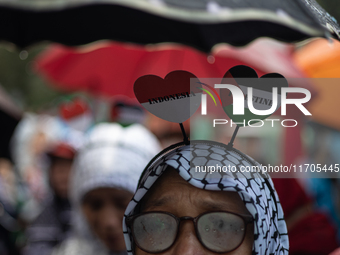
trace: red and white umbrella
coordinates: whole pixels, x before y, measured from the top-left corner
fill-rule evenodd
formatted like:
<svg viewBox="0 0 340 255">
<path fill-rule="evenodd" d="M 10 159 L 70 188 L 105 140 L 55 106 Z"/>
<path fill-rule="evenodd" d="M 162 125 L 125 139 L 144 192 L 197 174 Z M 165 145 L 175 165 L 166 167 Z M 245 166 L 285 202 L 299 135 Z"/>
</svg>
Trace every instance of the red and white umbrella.
<svg viewBox="0 0 340 255">
<path fill-rule="evenodd" d="M 92 94 L 108 96 L 123 95 L 134 98 L 133 89 L 133 83 L 142 75 L 153 74 L 162 77 L 174 70 L 186 70 L 202 78 L 221 78 L 227 70 L 236 65 L 248 65 L 255 69 L 261 75 L 270 72 L 277 72 L 282 74 L 286 77 L 293 78 L 304 77 L 292 62 L 292 46 L 267 39 L 260 39 L 244 48 L 229 47 L 225 46 L 216 47 L 211 55 L 207 55 L 189 47 L 169 44 L 145 47 L 120 43 L 99 43 L 89 46 L 76 49 L 60 45 L 53 45 L 40 55 L 36 60 L 36 71 L 46 78 L 50 83 L 66 91 L 86 91 Z"/>
</svg>

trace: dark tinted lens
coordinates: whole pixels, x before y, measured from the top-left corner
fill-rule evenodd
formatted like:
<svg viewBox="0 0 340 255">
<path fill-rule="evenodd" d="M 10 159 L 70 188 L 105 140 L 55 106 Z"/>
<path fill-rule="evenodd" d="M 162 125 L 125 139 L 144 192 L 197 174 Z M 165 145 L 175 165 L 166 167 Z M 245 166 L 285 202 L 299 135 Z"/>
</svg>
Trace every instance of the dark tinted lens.
<svg viewBox="0 0 340 255">
<path fill-rule="evenodd" d="M 175 219 L 171 216 L 167 214 L 159 213 L 150 213 L 139 216 L 135 219 L 132 227 L 136 244 L 142 249 L 146 251 L 153 252 L 159 252 L 164 250 L 170 247 L 174 241 L 176 237 L 177 231 L 177 223 Z"/>
<path fill-rule="evenodd" d="M 236 215 L 224 212 L 213 212 L 201 216 L 197 223 L 197 229 L 201 239 L 201 242 L 209 249 L 216 252 L 227 252 L 233 250 L 239 246 L 243 240 L 245 233 L 245 226 L 244 222 L 242 218 Z"/>
</svg>

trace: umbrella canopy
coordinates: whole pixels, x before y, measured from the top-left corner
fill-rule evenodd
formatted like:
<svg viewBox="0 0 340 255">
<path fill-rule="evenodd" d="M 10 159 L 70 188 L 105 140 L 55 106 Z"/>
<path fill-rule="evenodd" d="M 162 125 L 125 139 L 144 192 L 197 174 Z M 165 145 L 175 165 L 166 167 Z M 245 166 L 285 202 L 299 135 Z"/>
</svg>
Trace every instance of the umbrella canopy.
<svg viewBox="0 0 340 255">
<path fill-rule="evenodd" d="M 340 75 L 340 43 L 334 40 L 331 44 L 325 39 L 320 39 L 312 42 L 295 53 L 295 58 L 296 62 L 301 69 L 306 73 L 308 77 L 314 78 L 314 86 L 318 93 L 318 96 L 311 102 L 310 109 L 313 120 L 327 126 L 340 130 L 340 116 L 337 112 L 340 107 L 340 102 L 338 98 L 340 93 L 339 81 Z M 328 79 L 321 79 L 326 78 Z"/>
<path fill-rule="evenodd" d="M 217 47 L 213 53 L 208 56 L 196 50 L 183 46 L 167 44 L 150 47 L 133 46 L 120 43 L 98 43 L 91 46 L 76 49 L 59 45 L 54 45 L 41 54 L 36 60 L 37 71 L 51 82 L 60 88 L 69 91 L 77 91 L 82 90 L 98 95 L 113 96 L 119 94 L 134 98 L 133 87 L 134 82 L 141 76 L 151 74 L 163 77 L 170 72 L 176 70 L 186 70 L 202 78 L 218 78 L 223 76 L 227 70 L 236 65 L 248 65 L 256 69 L 260 75 L 270 72 L 277 72 L 291 78 L 304 77 L 292 62 L 292 47 L 269 39 L 261 39 L 244 48 L 226 47 Z M 264 50 L 267 54 L 263 55 Z"/>
<path fill-rule="evenodd" d="M 288 42 L 300 41 L 310 37 L 333 35 L 338 37 L 340 29 L 335 20 L 313 0 L 258 0 L 254 1 L 244 0 L 233 1 L 225 0 L 188 0 L 184 1 L 172 0 L 70 0 L 54 0 L 48 1 L 32 0 L 28 1 L 22 0 L 1 0 L 0 5 L 0 26 L 1 32 L 0 39 L 12 42 L 20 47 L 24 47 L 40 41 L 48 40 L 68 45 L 79 45 L 103 39 L 107 39 L 144 44 L 166 42 L 174 42 L 192 46 L 203 51 L 209 52 L 213 46 L 219 43 L 226 43 L 237 46 L 244 45 L 259 37 L 269 37 Z"/>
<path fill-rule="evenodd" d="M 169 45 L 160 45 L 156 47 L 129 46 L 121 43 L 101 43 L 88 47 L 83 47 L 79 49 L 75 49 L 59 45 L 52 46 L 39 57 L 36 62 L 38 72 L 60 88 L 70 91 L 86 90 L 92 94 L 110 96 L 119 95 L 123 95 L 134 98 L 133 85 L 136 79 L 143 75 L 153 73 L 164 77 L 169 71 L 186 68 L 195 73 L 208 77 L 220 74 L 207 60 L 207 56 L 204 54 L 186 47 Z"/>
</svg>

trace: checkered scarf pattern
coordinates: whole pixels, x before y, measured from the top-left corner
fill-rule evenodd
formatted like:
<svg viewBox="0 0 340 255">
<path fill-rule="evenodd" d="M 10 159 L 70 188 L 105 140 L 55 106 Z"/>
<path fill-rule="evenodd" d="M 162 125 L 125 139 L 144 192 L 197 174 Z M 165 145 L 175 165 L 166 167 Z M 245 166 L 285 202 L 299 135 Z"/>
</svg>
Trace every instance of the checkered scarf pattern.
<svg viewBox="0 0 340 255">
<path fill-rule="evenodd" d="M 249 173 L 238 171 L 234 173 L 230 172 L 216 172 L 212 173 L 204 172 L 196 172 L 196 166 L 235 166 L 239 171 L 242 166 L 256 166 L 261 167 L 258 163 L 248 156 L 235 149 L 229 149 L 226 145 L 209 141 L 191 141 L 190 145 L 180 144 L 172 146 L 172 148 L 166 149 L 155 157 L 146 168 L 141 176 L 137 190 L 133 198 L 127 207 L 123 223 L 123 228 L 128 254 L 133 255 L 134 243 L 130 229 L 125 225 L 125 217 L 135 214 L 136 208 L 140 201 L 155 182 L 167 168 L 169 166 L 173 167 L 179 174 L 180 176 L 190 184 L 200 189 L 220 191 L 230 191 L 237 192 L 240 196 L 248 210 L 254 218 L 254 234 L 253 255 L 288 255 L 288 251 L 289 247 L 287 229 L 281 205 L 270 176 L 261 172 Z"/>
</svg>

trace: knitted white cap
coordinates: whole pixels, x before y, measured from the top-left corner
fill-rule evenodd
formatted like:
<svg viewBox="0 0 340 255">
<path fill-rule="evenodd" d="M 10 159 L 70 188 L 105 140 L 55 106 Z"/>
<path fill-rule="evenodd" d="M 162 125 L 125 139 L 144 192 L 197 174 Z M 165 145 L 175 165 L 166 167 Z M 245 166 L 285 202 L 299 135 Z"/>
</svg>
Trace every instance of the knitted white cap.
<svg viewBox="0 0 340 255">
<path fill-rule="evenodd" d="M 152 157 L 156 155 L 161 149 L 159 142 L 146 128 L 139 124 L 135 124 L 125 128 L 118 124 L 108 123 L 104 123 L 96 126 L 91 132 L 84 146 L 80 151 L 75 161 L 73 169 L 73 174 L 71 184 L 71 198 L 73 203 L 79 204 L 83 196 L 88 192 L 94 189 L 102 187 L 109 187 L 127 190 L 134 194 L 140 176 L 145 167 Z"/>
</svg>

